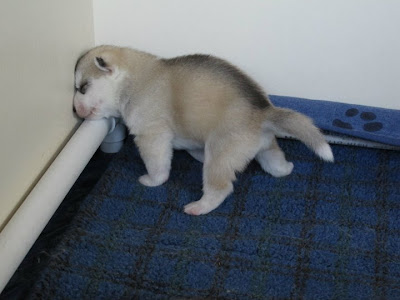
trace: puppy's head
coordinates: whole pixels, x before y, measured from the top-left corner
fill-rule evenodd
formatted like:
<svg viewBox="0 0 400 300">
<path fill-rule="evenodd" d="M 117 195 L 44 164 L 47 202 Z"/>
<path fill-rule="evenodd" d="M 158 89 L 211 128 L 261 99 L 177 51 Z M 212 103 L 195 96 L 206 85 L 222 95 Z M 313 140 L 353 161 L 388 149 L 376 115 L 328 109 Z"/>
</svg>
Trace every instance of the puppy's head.
<svg viewBox="0 0 400 300">
<path fill-rule="evenodd" d="M 119 48 L 110 46 L 101 46 L 93 49 L 82 56 L 77 62 L 75 69 L 75 92 L 73 101 L 74 109 L 79 117 L 89 119 L 98 119 L 112 116 L 117 117 L 120 115 L 118 105 L 120 90 L 120 84 L 123 78 L 124 73 L 121 68 L 121 54 Z"/>
</svg>

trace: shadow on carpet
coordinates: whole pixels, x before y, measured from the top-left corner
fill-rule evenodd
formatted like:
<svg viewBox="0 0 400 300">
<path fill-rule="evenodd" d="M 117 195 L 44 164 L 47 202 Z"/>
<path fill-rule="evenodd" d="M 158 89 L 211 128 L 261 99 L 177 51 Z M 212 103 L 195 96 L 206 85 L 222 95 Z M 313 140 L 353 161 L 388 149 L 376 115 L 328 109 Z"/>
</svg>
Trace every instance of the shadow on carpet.
<svg viewBox="0 0 400 300">
<path fill-rule="evenodd" d="M 182 211 L 184 205 L 201 197 L 202 165 L 184 152 L 175 152 L 170 180 L 161 187 L 150 188 L 139 185 L 136 179 L 146 171 L 134 145 L 129 141 L 120 153 L 115 156 L 94 189 L 83 202 L 60 242 L 50 255 L 49 263 L 36 280 L 28 298 L 33 299 L 119 299 L 123 298 L 156 299 L 219 298 L 238 299 L 292 298 L 325 299 L 400 298 L 400 152 L 340 146 L 333 146 L 336 161 L 333 165 L 321 162 L 301 144 L 295 141 L 279 140 L 280 144 L 295 167 L 292 175 L 280 179 L 272 178 L 253 162 L 237 179 L 234 193 L 218 209 L 207 215 L 198 217 L 185 215 Z"/>
<path fill-rule="evenodd" d="M 97 150 L 81 174 L 36 241 L 0 295 L 0 300 L 19 299 L 25 299 L 41 272 L 48 264 L 50 259 L 57 253 L 55 249 L 62 239 L 65 233 L 69 228 L 80 207 L 82 202 L 94 187 L 106 169 L 114 154 L 107 154 Z"/>
</svg>

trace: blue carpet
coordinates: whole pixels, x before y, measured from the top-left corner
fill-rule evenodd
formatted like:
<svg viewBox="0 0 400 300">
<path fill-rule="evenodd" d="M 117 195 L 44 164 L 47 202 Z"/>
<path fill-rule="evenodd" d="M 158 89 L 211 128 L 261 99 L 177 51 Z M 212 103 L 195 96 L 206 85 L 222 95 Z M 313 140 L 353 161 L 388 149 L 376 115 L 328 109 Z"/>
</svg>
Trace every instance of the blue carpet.
<svg viewBox="0 0 400 300">
<path fill-rule="evenodd" d="M 333 132 L 391 145 L 400 146 L 400 110 L 388 109 L 326 101 L 316 100 L 311 100 L 299 98 L 279 96 L 270 96 L 271 100 L 276 106 L 290 108 L 305 114 L 312 118 L 319 128 Z"/>
<path fill-rule="evenodd" d="M 313 299 L 360 299 L 375 298 L 400 299 L 400 152 L 342 146 L 333 146 L 336 161 L 333 165 L 321 162 L 301 144 L 295 141 L 279 140 L 281 146 L 295 165 L 293 173 L 288 177 L 276 179 L 263 172 L 254 161 L 237 179 L 234 193 L 216 210 L 206 216 L 194 217 L 182 213 L 182 206 L 201 197 L 202 165 L 184 152 L 175 152 L 171 176 L 168 182 L 161 187 L 149 188 L 140 185 L 136 179 L 145 172 L 142 161 L 130 140 L 113 159 L 104 174 L 90 194 L 83 202 L 60 243 L 50 255 L 49 262 L 34 284 L 28 299 L 200 299 L 209 297 L 231 299 L 300 298 Z"/>
</svg>

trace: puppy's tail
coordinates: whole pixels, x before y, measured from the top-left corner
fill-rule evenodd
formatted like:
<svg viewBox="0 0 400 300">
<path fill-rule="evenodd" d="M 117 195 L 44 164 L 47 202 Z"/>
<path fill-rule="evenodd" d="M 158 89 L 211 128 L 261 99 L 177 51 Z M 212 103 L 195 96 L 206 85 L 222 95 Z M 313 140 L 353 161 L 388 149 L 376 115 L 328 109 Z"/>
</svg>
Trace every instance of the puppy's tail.
<svg viewBox="0 0 400 300">
<path fill-rule="evenodd" d="M 284 134 L 293 136 L 301 141 L 318 155 L 322 159 L 326 161 L 333 162 L 334 160 L 333 154 L 331 148 L 318 128 L 313 124 L 312 120 L 304 115 L 288 109 L 279 108 L 275 107 L 271 107 L 267 112 L 267 119 L 263 124 L 263 128 L 271 130 L 276 134 Z"/>
</svg>

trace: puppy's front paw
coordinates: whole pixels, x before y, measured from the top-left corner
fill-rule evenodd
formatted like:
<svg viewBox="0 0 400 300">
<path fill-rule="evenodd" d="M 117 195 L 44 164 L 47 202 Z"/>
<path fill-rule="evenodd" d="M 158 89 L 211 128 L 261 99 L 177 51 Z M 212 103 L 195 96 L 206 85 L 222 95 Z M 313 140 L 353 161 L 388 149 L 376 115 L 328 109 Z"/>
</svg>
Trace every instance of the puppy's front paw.
<svg viewBox="0 0 400 300">
<path fill-rule="evenodd" d="M 161 185 L 162 184 L 169 178 L 164 176 L 163 177 L 159 177 L 153 178 L 147 174 L 142 176 L 138 179 L 140 183 L 146 186 L 152 187 Z"/>
<path fill-rule="evenodd" d="M 184 211 L 186 214 L 193 215 L 201 215 L 209 213 L 211 211 L 216 208 L 211 205 L 211 203 L 204 201 L 200 200 L 198 201 L 192 202 L 188 204 L 184 207 Z"/>
</svg>

